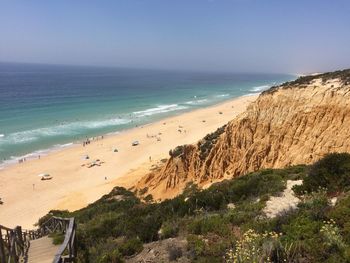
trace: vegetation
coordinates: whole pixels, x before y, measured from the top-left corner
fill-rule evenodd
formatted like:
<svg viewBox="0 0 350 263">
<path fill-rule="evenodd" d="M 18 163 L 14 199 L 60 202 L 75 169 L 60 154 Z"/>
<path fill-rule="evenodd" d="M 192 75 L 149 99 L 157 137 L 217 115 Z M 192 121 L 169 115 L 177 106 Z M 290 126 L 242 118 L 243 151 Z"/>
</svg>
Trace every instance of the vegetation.
<svg viewBox="0 0 350 263">
<path fill-rule="evenodd" d="M 203 139 L 198 142 L 198 147 L 200 151 L 200 159 L 203 160 L 207 157 L 210 152 L 210 151 L 215 144 L 220 135 L 225 131 L 226 125 L 223 126 L 219 128 L 214 132 L 206 135 Z"/>
<path fill-rule="evenodd" d="M 350 69 L 344 69 L 346 70 L 341 70 L 332 72 L 322 73 L 324 74 L 312 75 L 302 76 L 293 81 L 283 83 L 281 86 L 275 86 L 263 92 L 262 94 L 272 94 L 277 91 L 280 87 L 285 89 L 299 87 L 305 87 L 310 84 L 315 79 L 321 78 L 323 83 L 324 82 L 325 82 L 332 79 L 340 79 L 345 85 L 349 85 L 350 83 Z"/>
<path fill-rule="evenodd" d="M 317 189 L 322 188 L 326 189 L 328 193 L 345 191 L 349 189 L 350 183 L 350 155 L 346 153 L 332 153 L 320 160 L 310 167 L 308 175 L 305 179 L 303 185 L 295 187 L 295 191 L 301 194 L 303 191 L 310 192 L 316 191 Z"/>
<path fill-rule="evenodd" d="M 203 160 L 209 155 L 210 151 L 215 144 L 221 134 L 225 131 L 226 125 L 224 125 L 216 130 L 215 132 L 207 134 L 203 139 L 198 142 L 198 148 L 200 152 L 200 159 Z M 169 155 L 174 158 L 182 156 L 184 152 L 186 147 L 190 147 L 187 145 L 181 145 L 176 147 L 176 148 L 169 151 Z"/>
<path fill-rule="evenodd" d="M 177 146 L 174 150 L 170 150 L 169 153 L 170 156 L 174 158 L 177 157 L 181 156 L 184 152 L 184 150 L 186 146 L 187 145 L 180 145 L 182 146 Z"/>
<path fill-rule="evenodd" d="M 164 201 L 160 203 L 142 202 L 131 192 L 123 188 L 117 187 L 111 192 L 86 208 L 70 213 L 66 211 L 53 211 L 38 222 L 40 223 L 53 215 L 70 217 L 74 216 L 78 223 L 77 239 L 78 243 L 79 262 L 122 262 L 127 258 L 140 252 L 144 244 L 162 239 L 175 238 L 187 240 L 187 252 L 175 245 L 167 248 L 170 261 L 186 256 L 192 262 L 232 262 L 350 262 L 350 199 L 348 169 L 350 162 L 350 154 L 332 154 L 311 166 L 295 166 L 282 169 L 268 169 L 253 173 L 234 179 L 215 184 L 205 190 L 200 190 L 193 184 L 188 185 L 183 194 L 173 199 Z M 270 196 L 279 195 L 285 188 L 287 180 L 296 180 L 303 179 L 304 183 L 296 191 L 302 200 L 296 210 L 286 212 L 278 217 L 270 219 L 265 216 L 263 210 Z M 329 200 L 336 194 L 338 200 L 334 207 Z"/>
<path fill-rule="evenodd" d="M 53 233 L 49 234 L 49 237 L 52 238 L 52 242 L 54 245 L 58 245 L 63 243 L 65 237 L 63 233 L 59 232 L 55 233 Z"/>
</svg>

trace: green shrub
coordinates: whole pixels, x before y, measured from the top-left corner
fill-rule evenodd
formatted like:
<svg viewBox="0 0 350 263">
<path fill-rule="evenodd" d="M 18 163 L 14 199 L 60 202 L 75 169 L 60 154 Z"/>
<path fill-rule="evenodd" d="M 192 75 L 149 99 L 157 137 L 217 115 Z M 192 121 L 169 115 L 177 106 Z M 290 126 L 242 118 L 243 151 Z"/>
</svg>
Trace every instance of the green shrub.
<svg viewBox="0 0 350 263">
<path fill-rule="evenodd" d="M 120 245 L 119 244 L 119 249 L 120 253 L 124 256 L 130 256 L 138 253 L 142 251 L 143 247 L 143 243 L 137 238 L 132 238 L 127 240 Z"/>
<path fill-rule="evenodd" d="M 261 214 L 262 209 L 264 208 L 264 204 L 260 202 L 257 202 L 247 201 L 245 202 L 239 203 L 234 210 L 229 212 L 226 216 L 230 222 L 234 225 L 241 225 L 252 221 L 255 223 L 257 219 Z"/>
<path fill-rule="evenodd" d="M 323 188 L 327 189 L 327 192 L 335 192 L 344 191 L 349 188 L 350 184 L 350 154 L 346 153 L 333 153 L 327 155 L 323 158 L 311 166 L 307 176 L 304 180 L 303 185 L 297 186 L 294 188 L 297 193 L 301 194 L 305 191 L 310 192 L 318 190 L 319 188 Z"/>
<path fill-rule="evenodd" d="M 223 126 L 219 128 L 214 132 L 206 135 L 203 139 L 199 141 L 197 145 L 200 151 L 200 153 L 199 155 L 201 160 L 204 160 L 209 154 L 212 148 L 215 144 L 221 134 L 225 131 L 226 125 Z"/>
<path fill-rule="evenodd" d="M 340 250 L 345 248 L 345 245 L 340 234 L 340 230 L 339 229 L 336 225 L 334 220 L 330 219 L 329 221 L 325 221 L 320 231 L 322 234 L 324 239 L 327 246 L 332 247 L 333 247 Z"/>
<path fill-rule="evenodd" d="M 148 203 L 152 203 L 153 201 L 153 196 L 150 194 L 148 194 L 144 199 L 145 202 Z"/>
<path fill-rule="evenodd" d="M 55 246 L 56 245 L 62 244 L 65 238 L 65 234 L 60 232 L 54 232 L 56 233 L 51 233 L 50 232 L 49 237 L 52 238 L 52 242 Z"/>
<path fill-rule="evenodd" d="M 208 233 L 215 233 L 221 236 L 225 236 L 230 234 L 229 222 L 223 217 L 217 215 L 213 215 L 213 216 L 206 217 L 193 220 L 188 227 L 188 231 L 191 233 L 198 235 L 204 235 Z"/>
<path fill-rule="evenodd" d="M 349 193 L 344 197 L 339 200 L 333 210 L 329 211 L 328 215 L 330 219 L 332 217 L 341 228 L 341 232 L 346 242 L 350 244 L 350 193 Z"/>
<path fill-rule="evenodd" d="M 98 263 L 124 263 L 124 262 L 123 258 L 118 249 L 113 249 L 115 250 L 109 251 L 100 256 L 98 260 Z"/>
<path fill-rule="evenodd" d="M 282 229 L 285 234 L 286 232 L 286 237 L 289 241 L 306 240 L 315 240 L 320 237 L 318 235 L 322 225 L 322 222 L 313 220 L 309 216 L 302 214 L 298 214 L 300 215 L 295 215 L 293 219 L 287 224 L 283 225 Z"/>
<path fill-rule="evenodd" d="M 117 247 L 118 243 L 117 241 L 111 238 L 108 238 L 104 240 L 97 240 L 93 243 L 93 247 L 91 245 L 87 251 L 86 249 L 82 251 L 78 248 L 78 257 L 81 262 L 98 262 L 105 263 L 110 262 L 119 263 L 123 262 L 122 256 L 120 252 Z M 81 252 L 85 252 L 84 256 Z"/>
<path fill-rule="evenodd" d="M 278 245 L 278 241 L 279 235 L 274 232 L 262 233 L 258 233 L 251 229 L 248 229 L 243 235 L 240 240 L 237 240 L 232 248 L 227 251 L 225 257 L 225 262 L 230 263 L 234 263 L 238 262 L 242 263 L 261 262 L 271 262 L 272 253 Z M 278 258 L 278 262 L 283 262 L 283 258 Z"/>
<path fill-rule="evenodd" d="M 179 228 L 176 222 L 164 222 L 161 228 L 161 233 L 160 235 L 162 239 L 170 238 L 175 237 L 177 236 L 179 229 Z"/>
<path fill-rule="evenodd" d="M 327 194 L 324 190 L 320 190 L 316 192 L 313 192 L 305 196 L 304 201 L 298 205 L 299 208 L 310 216 L 315 220 L 324 220 L 326 217 L 326 213 L 328 209 L 329 211 L 329 202 Z"/>
<path fill-rule="evenodd" d="M 178 157 L 184 153 L 184 148 L 185 150 L 186 145 L 180 145 L 182 146 L 177 146 L 174 150 L 170 150 L 169 153 L 169 155 L 173 158 L 174 158 Z"/>
<path fill-rule="evenodd" d="M 188 235 L 187 238 L 187 242 L 188 248 L 195 258 L 196 258 L 204 254 L 205 248 L 206 245 L 204 240 L 200 237 L 195 235 Z"/>
</svg>

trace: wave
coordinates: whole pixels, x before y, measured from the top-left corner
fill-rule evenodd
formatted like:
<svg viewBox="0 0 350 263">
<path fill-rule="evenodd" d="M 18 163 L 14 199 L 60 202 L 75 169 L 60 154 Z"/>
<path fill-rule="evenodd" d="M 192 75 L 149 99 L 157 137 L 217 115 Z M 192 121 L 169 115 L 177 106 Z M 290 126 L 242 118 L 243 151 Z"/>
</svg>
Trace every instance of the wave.
<svg viewBox="0 0 350 263">
<path fill-rule="evenodd" d="M 6 166 L 18 163 L 18 161 L 24 158 L 27 160 L 37 159 L 39 155 L 40 156 L 44 156 L 52 152 L 62 149 L 70 147 L 74 145 L 74 143 L 70 142 L 72 143 L 60 144 L 54 145 L 54 146 L 48 149 L 43 149 L 39 150 L 20 156 L 11 156 L 8 160 L 2 161 L 0 161 L 0 170 L 5 168 Z"/>
<path fill-rule="evenodd" d="M 242 97 L 246 97 L 255 96 L 259 94 L 255 92 L 253 93 L 249 93 L 242 95 Z"/>
<path fill-rule="evenodd" d="M 80 134 L 83 130 L 90 129 L 95 129 L 112 126 L 115 126 L 129 123 L 132 120 L 125 119 L 121 119 L 118 118 L 114 119 L 110 119 L 95 121 L 81 121 L 69 123 L 64 123 L 57 125 L 29 130 L 22 131 L 11 133 L 6 136 L 6 140 L 1 140 L 0 145 L 7 144 L 18 144 L 32 142 L 38 140 L 42 138 L 49 137 L 69 135 L 76 135 Z"/>
<path fill-rule="evenodd" d="M 220 95 L 216 95 L 215 97 L 219 98 L 226 97 L 227 97 L 231 94 L 218 94 Z"/>
<path fill-rule="evenodd" d="M 253 87 L 249 90 L 252 92 L 260 92 L 265 90 L 271 87 L 269 86 L 271 85 L 262 85 L 260 86 Z"/>
<path fill-rule="evenodd" d="M 2 138 L 6 136 L 4 134 L 0 134 L 0 138 Z"/>
<path fill-rule="evenodd" d="M 208 99 L 200 99 L 198 100 L 194 100 L 185 102 L 184 104 L 191 105 L 195 105 L 204 103 L 208 101 Z"/>
<path fill-rule="evenodd" d="M 160 105 L 156 107 L 147 109 L 142 111 L 136 111 L 132 113 L 137 117 L 142 117 L 149 116 L 157 114 L 163 113 L 180 110 L 186 109 L 189 108 L 185 106 L 181 106 L 177 104 L 172 104 L 168 105 Z"/>
</svg>

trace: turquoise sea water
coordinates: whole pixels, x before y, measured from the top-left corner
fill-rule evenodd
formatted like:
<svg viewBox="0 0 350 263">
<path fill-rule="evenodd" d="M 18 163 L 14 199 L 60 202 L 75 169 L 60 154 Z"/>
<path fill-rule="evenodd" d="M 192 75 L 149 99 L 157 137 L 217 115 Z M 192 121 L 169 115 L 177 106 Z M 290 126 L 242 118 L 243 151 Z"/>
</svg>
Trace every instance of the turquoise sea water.
<svg viewBox="0 0 350 263">
<path fill-rule="evenodd" d="M 294 79 L 297 76 L 285 74 L 257 74 L 192 72 L 106 68 L 0 63 L 0 162 L 4 163 L 14 161 L 19 157 L 24 156 L 30 157 L 45 153 L 49 149 L 54 149 L 66 146 L 73 142 L 89 137 L 119 131 L 183 112 L 215 104 L 228 99 L 252 93 L 257 93 L 273 85 Z"/>
</svg>

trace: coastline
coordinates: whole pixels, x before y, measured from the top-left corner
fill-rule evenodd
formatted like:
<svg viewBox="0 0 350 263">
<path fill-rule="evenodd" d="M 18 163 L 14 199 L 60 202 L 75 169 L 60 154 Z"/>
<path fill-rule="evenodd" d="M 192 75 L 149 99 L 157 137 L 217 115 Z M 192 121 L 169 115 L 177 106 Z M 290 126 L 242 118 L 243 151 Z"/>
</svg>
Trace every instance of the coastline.
<svg viewBox="0 0 350 263">
<path fill-rule="evenodd" d="M 252 92 L 236 97 L 230 97 L 224 100 L 208 105 L 198 108 L 194 108 L 183 111 L 175 112 L 171 115 L 152 120 L 148 122 L 131 127 L 116 131 L 107 133 L 100 134 L 95 136 L 96 138 L 101 136 L 106 137 L 114 136 L 122 133 L 127 132 L 139 127 L 145 127 L 154 123 L 170 118 L 182 115 L 188 113 L 212 107 L 218 106 L 227 102 L 243 97 L 249 97 L 258 95 L 264 90 L 272 86 L 269 85 L 260 85 L 262 86 L 257 86 L 250 90 Z M 56 152 L 64 150 L 68 148 L 79 146 L 83 143 L 84 139 L 79 139 L 81 140 L 70 141 L 60 144 L 55 144 L 50 147 L 36 150 L 22 155 L 17 156 L 13 156 L 9 159 L 0 160 L 0 171 L 14 165 L 18 165 L 21 160 L 31 161 L 36 159 L 40 157 L 46 156 Z M 89 137 L 88 140 L 93 140 L 94 137 Z"/>
<path fill-rule="evenodd" d="M 29 229 L 42 216 L 52 209 L 60 209 L 77 210 L 96 200 L 117 186 L 131 187 L 148 171 L 162 159 L 167 158 L 169 150 L 181 144 L 193 143 L 200 139 L 207 134 L 231 120 L 245 109 L 249 103 L 256 99 L 259 94 L 251 95 L 246 95 L 221 102 L 217 104 L 183 113 L 140 126 L 121 131 L 116 134 L 104 135 L 103 139 L 97 140 L 84 147 L 80 144 L 76 143 L 65 148 L 50 152 L 39 159 L 29 160 L 20 164 L 9 165 L 0 170 L 0 196 L 4 204 L 0 206 L 0 223 L 10 226 L 21 225 Z M 43 182 L 38 175 L 42 173 L 48 173 L 54 178 Z M 133 140 L 138 140 L 141 144 L 137 146 L 130 146 Z M 86 155 L 90 156 L 89 160 L 82 159 Z M 97 160 L 96 165 L 86 168 Z M 113 151 L 118 148 L 118 152 Z"/>
</svg>

